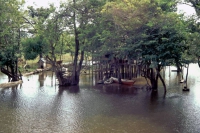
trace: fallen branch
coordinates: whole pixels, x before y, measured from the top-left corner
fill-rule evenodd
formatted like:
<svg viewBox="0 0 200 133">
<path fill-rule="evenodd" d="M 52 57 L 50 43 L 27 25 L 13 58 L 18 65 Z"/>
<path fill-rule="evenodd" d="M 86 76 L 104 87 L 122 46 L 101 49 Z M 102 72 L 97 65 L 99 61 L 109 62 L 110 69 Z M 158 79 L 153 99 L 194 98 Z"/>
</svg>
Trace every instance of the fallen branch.
<svg viewBox="0 0 200 133">
<path fill-rule="evenodd" d="M 23 74 L 23 76 L 26 76 L 38 73 L 45 71 L 47 71 L 51 69 L 52 68 L 46 68 L 44 69 L 36 69 L 35 71 Z"/>
<path fill-rule="evenodd" d="M 24 82 L 21 80 L 13 82 L 5 83 L 0 84 L 0 88 L 4 88 L 11 87 L 15 86 L 19 84 L 22 84 Z"/>
</svg>

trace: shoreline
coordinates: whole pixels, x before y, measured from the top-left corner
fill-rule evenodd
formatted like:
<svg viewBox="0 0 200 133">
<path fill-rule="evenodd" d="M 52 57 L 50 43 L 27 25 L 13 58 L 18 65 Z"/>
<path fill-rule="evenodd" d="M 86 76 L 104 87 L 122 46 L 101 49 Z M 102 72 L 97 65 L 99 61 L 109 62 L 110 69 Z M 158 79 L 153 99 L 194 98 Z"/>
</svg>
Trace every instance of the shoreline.
<svg viewBox="0 0 200 133">
<path fill-rule="evenodd" d="M 6 88 L 16 86 L 23 83 L 23 81 L 21 80 L 13 82 L 1 83 L 0 84 L 0 88 Z M 27 73 L 22 74 L 22 76 L 26 76 L 39 73 L 45 71 L 47 71 L 51 69 L 49 66 L 48 68 L 42 69 L 36 69 L 35 71 Z"/>
</svg>

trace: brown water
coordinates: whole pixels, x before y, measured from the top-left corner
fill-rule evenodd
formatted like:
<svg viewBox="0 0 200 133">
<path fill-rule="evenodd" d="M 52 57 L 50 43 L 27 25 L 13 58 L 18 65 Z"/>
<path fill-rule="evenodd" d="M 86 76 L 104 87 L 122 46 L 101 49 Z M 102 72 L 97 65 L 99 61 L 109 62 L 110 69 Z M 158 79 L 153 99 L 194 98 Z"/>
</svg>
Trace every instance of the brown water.
<svg viewBox="0 0 200 133">
<path fill-rule="evenodd" d="M 188 80 L 189 92 L 182 92 L 183 85 L 179 83 L 180 78 L 173 72 L 169 74 L 169 68 L 166 68 L 166 73 L 162 74 L 165 78 L 167 86 L 167 93 L 164 97 L 163 88 L 161 85 L 157 94 L 153 94 L 149 91 L 145 89 L 137 89 L 133 87 L 121 86 L 115 84 L 111 85 L 96 85 L 95 82 L 90 75 L 83 75 L 81 78 L 80 85 L 75 87 L 70 87 L 60 88 L 55 84 L 56 82 L 54 77 L 51 72 L 45 73 L 38 75 L 32 75 L 27 77 L 23 77 L 24 82 L 21 86 L 4 89 L 0 89 L 0 133 L 81 133 L 200 133 L 200 74 L 198 66 L 195 64 L 190 66 L 190 72 Z M 7 80 L 6 76 L 0 75 L 0 83 L 6 82 Z"/>
</svg>

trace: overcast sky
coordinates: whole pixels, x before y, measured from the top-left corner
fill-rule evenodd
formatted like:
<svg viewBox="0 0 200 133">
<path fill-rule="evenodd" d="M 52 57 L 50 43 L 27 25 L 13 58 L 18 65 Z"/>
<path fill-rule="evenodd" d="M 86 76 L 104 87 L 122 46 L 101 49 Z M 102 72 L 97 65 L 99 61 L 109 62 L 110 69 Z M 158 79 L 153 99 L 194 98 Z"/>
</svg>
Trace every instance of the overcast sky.
<svg viewBox="0 0 200 133">
<path fill-rule="evenodd" d="M 60 1 L 63 1 L 61 0 L 25 0 L 26 2 L 25 7 L 28 6 L 35 6 L 39 7 L 43 6 L 44 7 L 48 7 L 49 3 L 54 3 L 54 5 L 58 6 Z"/>
<path fill-rule="evenodd" d="M 58 6 L 60 1 L 63 1 L 61 0 L 26 0 L 25 8 L 27 6 L 35 6 L 39 7 L 44 6 L 42 7 L 47 7 L 49 3 L 54 3 L 55 6 Z M 188 15 L 192 15 L 195 14 L 195 10 L 191 7 L 187 5 L 179 5 L 178 8 L 178 12 L 184 12 L 188 17 Z"/>
<path fill-rule="evenodd" d="M 182 5 L 178 5 L 178 12 L 182 12 L 181 13 L 183 12 L 187 15 L 194 15 L 195 13 L 194 7 L 193 9 L 191 6 L 180 4 Z"/>
</svg>

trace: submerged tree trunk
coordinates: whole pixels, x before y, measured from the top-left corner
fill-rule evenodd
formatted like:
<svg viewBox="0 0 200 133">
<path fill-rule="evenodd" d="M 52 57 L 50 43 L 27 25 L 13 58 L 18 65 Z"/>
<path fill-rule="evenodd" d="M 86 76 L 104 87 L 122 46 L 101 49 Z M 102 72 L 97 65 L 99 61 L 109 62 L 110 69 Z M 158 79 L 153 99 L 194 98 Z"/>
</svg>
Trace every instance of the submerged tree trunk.
<svg viewBox="0 0 200 133">
<path fill-rule="evenodd" d="M 80 48 L 80 43 L 79 36 L 78 38 L 79 33 L 77 29 L 76 22 L 76 12 L 74 9 L 73 14 L 73 23 L 74 29 L 75 41 L 74 39 L 75 43 L 75 47 L 74 60 L 73 65 L 72 78 L 71 85 L 78 85 L 79 83 L 79 78 L 82 65 L 82 64 L 84 57 L 84 51 L 81 51 L 81 55 L 79 65 L 78 62 L 78 56 Z M 76 0 L 73 0 L 74 8 L 75 10 L 76 4 Z"/>
<path fill-rule="evenodd" d="M 117 70 L 118 74 L 118 80 L 119 84 L 122 84 L 121 78 L 122 76 L 121 77 L 120 66 L 122 66 L 118 64 L 117 66 L 118 72 Z"/>
<path fill-rule="evenodd" d="M 73 24 L 74 28 L 73 26 L 74 30 L 74 34 L 75 38 L 74 37 L 75 45 L 75 50 L 74 55 L 73 66 L 72 75 L 72 79 L 71 84 L 73 85 L 77 85 L 79 81 L 79 79 L 77 73 L 77 65 L 78 57 L 79 49 L 79 45 L 78 34 L 76 24 L 76 13 L 75 9 L 76 5 L 76 1 L 74 0 L 73 1 L 74 10 L 73 13 Z"/>
<path fill-rule="evenodd" d="M 166 85 L 164 80 L 160 74 L 161 73 L 158 73 L 158 77 L 159 77 L 164 87 L 164 90 L 166 94 Z"/>
<path fill-rule="evenodd" d="M 187 67 L 186 79 L 185 84 L 185 88 L 188 89 L 187 85 L 188 73 L 189 67 L 189 63 Z"/>
<path fill-rule="evenodd" d="M 152 67 L 151 69 L 150 73 L 151 71 L 150 75 L 150 79 L 152 87 L 152 91 L 157 91 L 158 87 L 158 76 L 154 69 Z"/>
<path fill-rule="evenodd" d="M 73 10 L 70 15 L 71 21 L 72 19 L 71 23 L 73 26 L 74 37 L 75 47 L 74 45 L 75 49 L 73 57 L 72 55 L 73 61 L 73 66 L 71 72 L 69 76 L 71 78 L 69 78 L 65 80 L 65 78 L 63 76 L 63 72 L 59 70 L 57 72 L 57 76 L 60 76 L 58 80 L 59 80 L 59 83 L 60 81 L 62 85 L 64 85 L 66 84 L 65 81 L 69 82 L 70 80 L 70 85 L 78 85 L 79 83 L 79 78 L 82 67 L 82 65 L 84 58 L 84 51 L 80 51 L 80 47 L 81 43 L 79 36 L 80 33 L 79 28 L 81 28 L 82 24 L 82 23 L 77 21 L 77 15 L 78 17 L 77 11 L 77 7 L 78 9 L 76 2 L 76 0 L 73 0 L 72 3 L 74 5 L 71 5 Z M 77 29 L 77 25 L 78 23 L 79 27 Z M 79 57 L 79 53 L 80 55 L 80 60 Z"/>
<path fill-rule="evenodd" d="M 157 91 L 158 89 L 158 79 L 160 79 L 164 87 L 164 91 L 166 92 L 166 86 L 164 81 L 161 75 L 160 76 L 161 66 L 158 66 L 158 68 L 149 68 L 150 65 L 147 65 L 143 66 L 143 68 L 142 72 L 143 72 L 142 76 L 145 77 L 146 80 L 148 78 L 149 79 L 151 83 L 151 87 L 152 91 Z"/>
<path fill-rule="evenodd" d="M 74 21 L 74 26 L 75 30 L 74 28 L 75 36 L 75 48 L 74 59 L 73 64 L 72 79 L 72 83 L 70 84 L 75 85 L 77 85 L 79 82 L 79 76 L 77 72 L 78 67 L 77 69 L 78 66 L 77 63 L 78 65 L 78 58 L 79 48 L 79 44 L 78 35 L 75 22 Z"/>
<path fill-rule="evenodd" d="M 8 82 L 12 82 L 21 80 L 22 79 L 21 75 L 22 77 L 20 70 L 18 75 L 18 71 L 17 73 L 18 69 L 15 69 L 17 68 L 13 65 L 12 65 L 10 66 L 6 69 L 2 67 L 1 70 L 1 72 L 8 76 L 8 80 L 9 78 Z"/>
</svg>

